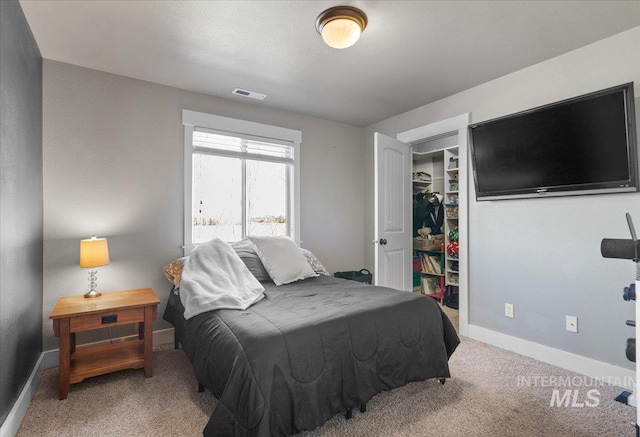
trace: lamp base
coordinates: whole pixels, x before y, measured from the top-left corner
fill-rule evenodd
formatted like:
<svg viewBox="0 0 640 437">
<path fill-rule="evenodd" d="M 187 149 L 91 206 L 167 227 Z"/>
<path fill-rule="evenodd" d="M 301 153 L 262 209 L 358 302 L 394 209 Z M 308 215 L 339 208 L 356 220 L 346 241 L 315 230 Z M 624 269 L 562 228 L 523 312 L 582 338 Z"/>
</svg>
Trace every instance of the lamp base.
<svg viewBox="0 0 640 437">
<path fill-rule="evenodd" d="M 89 280 L 90 284 L 89 286 L 90 290 L 83 296 L 86 298 L 92 298 L 101 296 L 101 293 L 96 291 L 97 283 L 96 285 L 97 273 L 97 269 L 93 268 L 89 270 Z"/>
</svg>

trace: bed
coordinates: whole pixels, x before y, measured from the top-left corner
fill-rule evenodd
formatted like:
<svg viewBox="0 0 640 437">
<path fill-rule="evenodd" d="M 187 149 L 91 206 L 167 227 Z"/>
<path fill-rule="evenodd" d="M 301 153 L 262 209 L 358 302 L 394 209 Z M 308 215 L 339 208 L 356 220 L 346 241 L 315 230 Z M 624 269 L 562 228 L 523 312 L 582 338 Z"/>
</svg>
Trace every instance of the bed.
<svg viewBox="0 0 640 437">
<path fill-rule="evenodd" d="M 199 383 L 211 391 L 218 401 L 204 430 L 204 436 L 270 436 L 289 435 L 318 427 L 336 414 L 363 406 L 377 393 L 429 378 L 445 379 L 450 377 L 448 359 L 460 342 L 454 328 L 434 299 L 420 295 L 321 275 L 279 286 L 264 280 L 264 298 L 245 310 L 220 310 L 204 312 L 186 320 L 178 289 L 172 290 L 163 318 L 175 327 L 176 344 L 180 343 L 190 360 Z"/>
</svg>

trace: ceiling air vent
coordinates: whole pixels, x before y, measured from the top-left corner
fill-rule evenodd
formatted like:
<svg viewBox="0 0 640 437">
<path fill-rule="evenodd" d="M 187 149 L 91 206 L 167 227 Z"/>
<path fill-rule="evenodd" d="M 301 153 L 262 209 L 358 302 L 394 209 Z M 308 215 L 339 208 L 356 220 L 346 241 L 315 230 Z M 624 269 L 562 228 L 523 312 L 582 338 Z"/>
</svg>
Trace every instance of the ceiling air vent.
<svg viewBox="0 0 640 437">
<path fill-rule="evenodd" d="M 267 97 L 266 94 L 263 94 L 238 88 L 236 88 L 232 91 L 232 95 L 233 94 L 240 96 L 261 100 L 265 99 Z"/>
</svg>

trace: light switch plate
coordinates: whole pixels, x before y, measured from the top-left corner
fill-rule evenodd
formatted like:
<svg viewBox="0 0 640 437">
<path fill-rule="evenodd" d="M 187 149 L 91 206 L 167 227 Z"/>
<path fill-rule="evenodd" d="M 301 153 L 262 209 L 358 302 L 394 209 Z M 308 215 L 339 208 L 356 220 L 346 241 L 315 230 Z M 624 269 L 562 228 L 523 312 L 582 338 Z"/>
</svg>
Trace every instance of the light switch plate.
<svg viewBox="0 0 640 437">
<path fill-rule="evenodd" d="M 505 303 L 505 316 L 511 318 L 515 317 L 514 316 L 514 306 L 513 304 Z"/>
</svg>

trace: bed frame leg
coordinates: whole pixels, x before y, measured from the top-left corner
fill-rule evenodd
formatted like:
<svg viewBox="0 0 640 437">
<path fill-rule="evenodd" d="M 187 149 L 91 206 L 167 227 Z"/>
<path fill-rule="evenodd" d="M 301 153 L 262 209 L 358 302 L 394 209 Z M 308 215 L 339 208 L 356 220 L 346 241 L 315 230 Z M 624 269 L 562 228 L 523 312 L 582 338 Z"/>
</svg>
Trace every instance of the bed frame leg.
<svg viewBox="0 0 640 437">
<path fill-rule="evenodd" d="M 203 385 L 202 384 L 198 382 L 198 392 L 201 393 L 205 391 L 203 390 L 205 390 Z"/>
<path fill-rule="evenodd" d="M 353 416 L 353 408 L 348 408 L 345 413 L 345 416 L 347 420 L 351 419 Z M 361 413 L 365 413 L 366 411 L 366 403 L 365 403 L 361 405 L 360 405 L 359 409 Z"/>
<path fill-rule="evenodd" d="M 174 348 L 175 350 L 179 349 L 180 344 L 178 339 L 176 338 L 174 338 Z"/>
<path fill-rule="evenodd" d="M 441 385 L 444 385 L 446 381 L 446 379 L 445 378 L 441 378 L 438 380 Z"/>
</svg>

